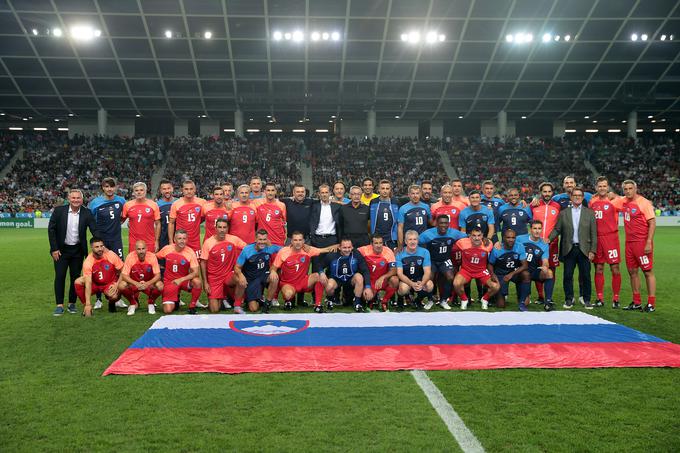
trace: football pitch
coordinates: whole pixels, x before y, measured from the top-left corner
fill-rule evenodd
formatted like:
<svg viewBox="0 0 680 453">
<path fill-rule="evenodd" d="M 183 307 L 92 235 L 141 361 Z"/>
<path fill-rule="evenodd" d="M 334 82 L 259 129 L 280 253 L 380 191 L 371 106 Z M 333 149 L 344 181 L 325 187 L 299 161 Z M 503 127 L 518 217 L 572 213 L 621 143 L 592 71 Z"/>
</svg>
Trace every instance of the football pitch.
<svg viewBox="0 0 680 453">
<path fill-rule="evenodd" d="M 145 303 L 135 316 L 128 317 L 123 309 L 112 315 L 105 310 L 89 320 L 77 315 L 53 316 L 53 267 L 48 251 L 47 230 L 1 230 L 0 235 L 0 308 L 0 348 L 3 357 L 0 363 L 0 451 L 354 451 L 462 451 L 410 372 L 223 374 L 199 374 L 102 377 L 102 372 L 159 317 L 146 314 Z M 426 373 L 486 451 L 625 451 L 680 452 L 680 369 L 648 369 L 603 369 L 444 371 Z M 678 261 L 680 254 L 680 227 L 658 227 L 655 244 L 655 269 L 658 281 L 656 313 L 633 313 L 611 309 L 610 292 L 605 292 L 606 306 L 589 313 L 680 344 L 680 285 Z M 622 307 L 631 301 L 627 275 L 623 275 Z M 563 301 L 560 268 L 554 296 L 559 310 Z"/>
</svg>

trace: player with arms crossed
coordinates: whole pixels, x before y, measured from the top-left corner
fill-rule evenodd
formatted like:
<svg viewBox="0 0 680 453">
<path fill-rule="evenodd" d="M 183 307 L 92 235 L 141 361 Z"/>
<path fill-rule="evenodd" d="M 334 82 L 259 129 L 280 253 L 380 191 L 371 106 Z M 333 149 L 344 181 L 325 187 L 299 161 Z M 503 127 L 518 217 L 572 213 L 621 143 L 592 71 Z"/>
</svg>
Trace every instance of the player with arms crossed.
<svg viewBox="0 0 680 453">
<path fill-rule="evenodd" d="M 275 295 L 268 292 L 267 298 L 262 298 L 265 287 L 278 285 L 278 276 L 271 274 L 270 269 L 270 262 L 272 258 L 283 247 L 276 245 L 271 245 L 266 230 L 261 229 L 256 232 L 256 240 L 254 244 L 250 244 L 245 247 L 239 255 L 235 266 L 234 271 L 241 285 L 245 287 L 245 299 L 251 312 L 257 311 L 259 305 L 261 304 L 262 313 L 268 313 L 272 305 L 271 300 Z"/>
<path fill-rule="evenodd" d="M 334 306 L 337 302 L 337 293 L 342 289 L 345 299 L 353 292 L 353 304 L 355 312 L 365 312 L 361 299 L 363 294 L 368 302 L 371 298 L 370 288 L 371 286 L 369 270 L 363 257 L 358 251 L 354 250 L 351 239 L 343 238 L 340 242 L 338 251 L 327 254 L 319 271 L 319 281 L 324 287 L 327 297 L 327 310 L 332 311 Z M 323 312 L 323 308 L 319 304 L 313 309 L 318 313 Z"/>
<path fill-rule="evenodd" d="M 392 197 L 392 186 L 390 181 L 382 179 L 379 183 L 379 197 L 372 199 L 369 204 L 370 222 L 370 228 L 372 236 L 379 236 L 383 238 L 383 245 L 391 249 L 397 248 L 398 228 L 398 223 L 397 221 L 399 209 L 399 204 L 397 198 Z"/>
<path fill-rule="evenodd" d="M 397 275 L 400 281 L 398 291 L 397 310 L 402 312 L 404 305 L 404 296 L 415 293 L 415 298 L 412 304 L 415 310 L 421 310 L 424 306 L 422 302 L 425 298 L 429 304 L 434 286 L 432 281 L 431 262 L 429 250 L 418 246 L 419 238 L 419 233 L 413 230 L 408 230 L 405 234 L 405 247 L 396 255 L 397 271 Z"/>
<path fill-rule="evenodd" d="M 498 207 L 499 217 L 495 219 L 500 226 L 501 233 L 508 229 L 512 229 L 516 234 L 516 236 L 527 234 L 529 222 L 532 220 L 532 209 L 521 202 L 518 188 L 509 188 L 506 193 L 508 202 Z"/>
<path fill-rule="evenodd" d="M 203 204 L 201 211 L 201 215 L 205 222 L 205 232 L 204 241 L 216 234 L 216 221 L 219 219 L 228 219 L 228 210 L 227 203 L 225 203 L 225 194 L 223 186 L 215 186 L 212 191 L 212 200 Z"/>
<path fill-rule="evenodd" d="M 147 185 L 143 182 L 138 182 L 133 185 L 133 190 L 134 200 L 129 201 L 124 204 L 122 212 L 122 220 L 129 219 L 128 227 L 129 229 L 129 248 L 128 253 L 132 253 L 136 247 L 136 243 L 140 240 L 144 241 L 148 250 L 156 251 L 159 250 L 159 241 L 161 229 L 161 217 L 159 208 L 157 203 L 147 198 Z"/>
<path fill-rule="evenodd" d="M 489 299 L 497 293 L 500 288 L 500 286 L 495 277 L 489 272 L 488 265 L 488 257 L 493 246 L 490 240 L 484 237 L 481 228 L 474 227 L 468 233 L 469 237 L 460 239 L 455 244 L 455 248 L 461 252 L 461 268 L 454 278 L 453 285 L 456 292 L 460 298 L 462 310 L 467 310 L 468 304 L 468 297 L 465 292 L 465 286 L 474 278 L 481 286 L 485 286 L 489 289 L 481 297 L 482 310 L 488 310 Z"/>
<path fill-rule="evenodd" d="M 265 229 L 268 233 L 269 241 L 273 244 L 283 246 L 286 240 L 286 229 L 287 213 L 286 206 L 280 201 L 276 199 L 277 190 L 275 183 L 267 183 L 264 190 L 265 196 L 261 203 L 256 209 L 256 213 L 258 228 Z"/>
<path fill-rule="evenodd" d="M 510 229 L 503 230 L 501 243 L 496 245 L 491 251 L 488 265 L 489 271 L 493 273 L 499 281 L 500 287 L 499 291 L 496 296 L 497 307 L 502 308 L 506 307 L 506 300 L 509 293 L 509 285 L 511 282 L 515 283 L 518 296 L 518 300 L 519 310 L 523 312 L 528 310 L 525 301 L 530 292 L 531 277 L 528 271 L 528 266 L 526 252 L 524 246 L 516 241 L 517 236 L 514 230 Z"/>
<path fill-rule="evenodd" d="M 530 222 L 530 233 L 517 237 L 516 242 L 524 246 L 528 265 L 528 270 L 532 281 L 543 283 L 546 297 L 544 304 L 545 311 L 551 311 L 555 308 L 552 299 L 554 287 L 554 275 L 550 267 L 549 257 L 549 249 L 548 245 L 543 238 L 543 223 L 539 220 L 535 219 Z"/>
<path fill-rule="evenodd" d="M 384 241 L 382 236 L 378 235 L 371 238 L 371 243 L 358 249 L 366 261 L 370 277 L 370 289 L 365 294 L 369 309 L 372 309 L 376 302 L 379 291 L 385 291 L 381 302 L 381 307 L 384 312 L 388 312 L 388 305 L 390 300 L 397 290 L 399 282 L 397 275 L 395 255 L 391 249 L 384 245 Z"/>
<path fill-rule="evenodd" d="M 402 250 L 404 243 L 404 232 L 412 230 L 419 234 L 425 231 L 428 227 L 431 215 L 430 207 L 426 204 L 420 201 L 421 195 L 421 188 L 417 185 L 411 185 L 409 188 L 409 202 L 403 205 L 398 212 L 398 250 Z"/>
<path fill-rule="evenodd" d="M 148 309 L 148 314 L 155 314 L 155 300 L 162 294 L 163 286 L 161 279 L 160 267 L 156 256 L 152 253 L 147 251 L 147 245 L 145 241 L 141 240 L 137 240 L 134 253 L 130 253 L 126 258 L 121 274 L 121 278 L 118 284 L 118 288 L 121 294 L 125 296 L 130 302 L 127 315 L 131 316 L 134 315 L 139 304 L 139 296 L 142 292 L 147 295 Z"/>
<path fill-rule="evenodd" d="M 543 182 L 539 185 L 540 199 L 532 201 L 532 216 L 534 220 L 540 220 L 542 225 L 540 237 L 547 241 L 557 222 L 561 208 L 560 204 L 553 200 L 554 188 L 553 184 L 548 182 Z M 548 260 L 553 282 L 552 283 L 554 288 L 556 269 L 559 265 L 559 253 L 558 240 L 556 237 L 549 245 L 549 254 L 543 255 Z M 538 293 L 538 303 L 544 303 L 546 299 L 544 288 L 545 283 L 534 279 Z M 532 267 L 530 262 L 530 269 Z"/>
<path fill-rule="evenodd" d="M 237 187 L 237 194 L 238 200 L 231 203 L 231 209 L 228 214 L 230 221 L 230 233 L 238 237 L 246 243 L 253 243 L 255 239 L 255 235 L 257 219 L 256 214 L 255 207 L 250 200 L 250 187 L 244 184 Z"/>
<path fill-rule="evenodd" d="M 92 250 L 83 263 L 82 276 L 75 280 L 75 290 L 78 297 L 84 305 L 83 315 L 87 317 L 92 315 L 91 295 L 97 293 L 103 293 L 108 300 L 109 308 L 109 312 L 116 312 L 116 302 L 121 298 L 118 289 L 119 274 L 124 264 L 117 254 L 106 248 L 102 239 L 96 237 L 92 237 L 89 242 Z"/>
<path fill-rule="evenodd" d="M 97 230 L 106 248 L 116 253 L 122 261 L 123 257 L 123 247 L 121 235 L 122 211 L 126 202 L 124 198 L 116 194 L 117 188 L 117 183 L 114 178 L 108 177 L 102 180 L 101 186 L 103 194 L 91 200 L 88 207 L 91 211 L 95 218 L 97 226 Z"/>
<path fill-rule="evenodd" d="M 179 229 L 174 232 L 173 242 L 159 251 L 156 255 L 158 259 L 166 259 L 166 267 L 163 279 L 163 290 L 162 295 L 163 311 L 167 314 L 171 313 L 179 308 L 179 297 L 181 289 L 191 293 L 191 298 L 189 309 L 189 314 L 196 314 L 196 306 L 201 294 L 201 281 L 199 273 L 199 264 L 196 256 L 196 252 L 187 245 L 188 234 L 185 230 Z"/>
<path fill-rule="evenodd" d="M 170 244 L 173 244 L 175 229 L 183 229 L 187 234 L 187 240 L 186 245 L 194 251 L 199 256 L 201 247 L 200 242 L 200 236 L 202 219 L 201 212 L 205 200 L 196 196 L 196 186 L 194 182 L 190 180 L 185 180 L 182 185 L 182 197 L 174 202 L 172 206 L 169 214 L 168 235 Z"/>
<path fill-rule="evenodd" d="M 432 218 L 431 225 L 436 227 L 436 219 L 441 215 L 447 215 L 449 219 L 449 224 L 457 227 L 459 224 L 459 219 L 460 213 L 467 205 L 459 201 L 454 203 L 453 198 L 453 191 L 450 185 L 447 184 L 442 186 L 440 191 L 441 195 L 441 200 L 431 205 L 431 210 Z"/>
</svg>

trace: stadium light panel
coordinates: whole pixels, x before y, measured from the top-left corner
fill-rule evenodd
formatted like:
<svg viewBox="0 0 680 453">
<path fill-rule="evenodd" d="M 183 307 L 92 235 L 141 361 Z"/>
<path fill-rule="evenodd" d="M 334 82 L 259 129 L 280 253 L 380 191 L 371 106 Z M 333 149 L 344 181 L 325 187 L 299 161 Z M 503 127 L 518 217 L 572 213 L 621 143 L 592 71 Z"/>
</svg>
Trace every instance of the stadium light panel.
<svg viewBox="0 0 680 453">
<path fill-rule="evenodd" d="M 292 38 L 292 33 L 288 32 L 286 32 L 285 34 L 284 32 L 284 36 L 283 34 L 285 40 L 291 40 Z"/>
<path fill-rule="evenodd" d="M 336 118 L 336 115 L 331 115 L 331 118 L 334 119 Z"/>
<path fill-rule="evenodd" d="M 28 121 L 28 118 L 24 117 L 21 119 L 24 121 Z"/>
<path fill-rule="evenodd" d="M 311 33 L 311 37 L 312 41 L 319 41 L 321 37 L 321 35 L 320 33 L 315 31 Z"/>
<path fill-rule="evenodd" d="M 588 119 L 591 117 L 587 115 L 583 117 L 585 118 L 583 119 Z"/>
<path fill-rule="evenodd" d="M 223 132 L 235 132 L 235 129 L 223 129 Z"/>
<path fill-rule="evenodd" d="M 671 41 L 674 40 L 674 36 L 672 33 L 669 37 L 670 42 Z"/>
<path fill-rule="evenodd" d="M 409 38 L 409 35 L 406 33 L 402 33 L 400 36 L 402 42 L 408 42 Z"/>
<path fill-rule="evenodd" d="M 257 133 L 261 131 L 258 129 L 247 129 L 246 131 L 250 133 Z"/>
<path fill-rule="evenodd" d="M 656 123 L 656 120 L 652 119 L 651 122 L 652 123 Z"/>
<path fill-rule="evenodd" d="M 165 30 L 164 34 L 165 38 L 169 39 L 172 38 L 173 35 L 171 30 Z"/>
<path fill-rule="evenodd" d="M 652 119 L 653 117 L 653 115 L 648 115 L 647 117 L 648 119 Z"/>
<path fill-rule="evenodd" d="M 661 133 L 666 132 L 666 129 L 662 128 L 658 128 L 660 129 L 653 129 L 652 132 L 657 133 Z"/>
<path fill-rule="evenodd" d="M 667 37 L 667 35 L 663 34 L 662 34 L 660 38 L 661 41 L 665 41 Z"/>
<path fill-rule="evenodd" d="M 212 37 L 212 32 L 210 31 L 206 31 L 204 34 L 204 38 L 207 39 L 211 39 Z"/>
<path fill-rule="evenodd" d="M 59 28 L 54 28 L 52 31 L 52 35 L 55 37 L 61 37 L 63 34 L 62 30 Z"/>
<path fill-rule="evenodd" d="M 439 42 L 444 42 L 446 39 L 446 35 L 442 34 L 439 34 L 438 38 Z"/>
<path fill-rule="evenodd" d="M 6 115 L 3 111 L 2 113 L 1 111 L 0 116 L 5 116 Z"/>
<path fill-rule="evenodd" d="M 45 127 L 34 127 L 33 130 L 36 131 L 47 131 L 47 128 Z"/>
<path fill-rule="evenodd" d="M 88 25 L 77 25 L 72 27 L 71 28 L 71 36 L 74 40 L 81 41 L 89 41 L 96 37 L 101 35 L 100 30 L 98 35 L 97 32 L 99 31 L 94 29 Z"/>
<path fill-rule="evenodd" d="M 624 124 L 627 123 L 627 120 L 622 120 L 623 125 Z"/>
<path fill-rule="evenodd" d="M 594 124 L 598 122 L 597 120 L 594 120 L 592 121 Z"/>
<path fill-rule="evenodd" d="M 136 114 L 135 117 L 139 118 L 140 116 L 141 118 L 141 114 Z"/>
<path fill-rule="evenodd" d="M 545 33 L 542 38 L 542 41 L 545 43 L 549 42 L 553 39 L 552 38 L 551 34 L 547 33 Z"/>
<path fill-rule="evenodd" d="M 270 131 L 268 132 L 274 133 L 278 133 L 282 132 L 282 129 L 270 129 Z"/>
<path fill-rule="evenodd" d="M 630 39 L 633 41 L 637 41 L 638 39 L 638 35 L 635 33 L 632 34 Z"/>
<path fill-rule="evenodd" d="M 569 35 L 565 35 L 564 37 L 564 41 L 567 42 L 569 42 L 571 38 L 571 36 Z"/>
<path fill-rule="evenodd" d="M 304 34 L 299 30 L 295 30 L 292 34 L 292 40 L 295 42 L 300 42 L 304 40 Z"/>
<path fill-rule="evenodd" d="M 457 119 L 461 119 L 465 118 L 461 115 L 457 117 L 459 118 Z"/>
<path fill-rule="evenodd" d="M 327 32 L 323 32 L 321 38 L 322 36 L 322 40 L 326 41 L 330 39 L 330 34 Z"/>
<path fill-rule="evenodd" d="M 600 131 L 597 129 L 586 129 L 585 132 L 588 133 L 596 133 Z"/>
<path fill-rule="evenodd" d="M 429 31 L 426 35 L 426 42 L 429 43 L 435 43 L 437 40 L 437 33 L 433 31 Z"/>
<path fill-rule="evenodd" d="M 647 41 L 648 39 L 648 35 L 646 34 L 642 34 L 640 37 L 642 41 Z"/>
<path fill-rule="evenodd" d="M 396 119 L 400 119 L 400 116 L 399 115 L 395 115 L 394 119 L 395 118 Z"/>
<path fill-rule="evenodd" d="M 340 33 L 338 32 L 332 32 L 331 35 L 331 39 L 334 41 L 339 41 L 340 39 Z"/>
<path fill-rule="evenodd" d="M 680 132 L 680 129 L 675 129 L 675 132 Z"/>
<path fill-rule="evenodd" d="M 621 131 L 621 129 L 608 129 L 607 132 L 612 133 L 620 133 Z"/>
<path fill-rule="evenodd" d="M 9 130 L 16 131 L 22 131 L 23 129 L 23 127 L 9 127 Z"/>
<path fill-rule="evenodd" d="M 35 36 L 39 35 L 38 34 L 38 30 L 34 28 L 32 30 L 32 34 Z"/>
<path fill-rule="evenodd" d="M 525 41 L 528 42 L 532 42 L 533 40 L 533 34 L 530 33 L 525 35 Z"/>
<path fill-rule="evenodd" d="M 528 117 L 524 116 L 521 116 L 521 119 L 525 119 Z"/>
<path fill-rule="evenodd" d="M 293 129 L 292 132 L 297 133 L 303 133 L 307 131 L 304 129 Z"/>
<path fill-rule="evenodd" d="M 560 35 L 556 35 L 554 38 L 555 41 L 558 42 L 559 42 L 561 38 Z"/>
<path fill-rule="evenodd" d="M 272 36 L 275 41 L 280 41 L 283 37 L 283 33 L 279 31 L 274 31 Z"/>
<path fill-rule="evenodd" d="M 506 42 L 510 43 L 514 41 L 514 36 L 512 34 L 508 34 L 507 36 L 506 34 Z"/>
<path fill-rule="evenodd" d="M 69 113 L 68 116 L 71 117 L 76 116 L 72 113 Z"/>
<path fill-rule="evenodd" d="M 639 133 L 643 132 L 643 129 L 636 129 L 636 132 Z"/>
<path fill-rule="evenodd" d="M 576 131 L 576 129 L 565 129 L 565 133 L 575 133 Z"/>
<path fill-rule="evenodd" d="M 60 127 L 56 130 L 61 131 L 67 131 L 70 129 L 67 127 Z"/>
<path fill-rule="evenodd" d="M 413 31 L 409 33 L 409 42 L 414 43 L 418 43 L 420 40 L 420 33 L 416 31 Z"/>
<path fill-rule="evenodd" d="M 61 120 L 57 118 L 54 119 L 55 122 L 59 122 Z"/>
<path fill-rule="evenodd" d="M 328 131 L 328 129 L 316 129 L 315 132 L 323 133 L 327 133 Z"/>
</svg>

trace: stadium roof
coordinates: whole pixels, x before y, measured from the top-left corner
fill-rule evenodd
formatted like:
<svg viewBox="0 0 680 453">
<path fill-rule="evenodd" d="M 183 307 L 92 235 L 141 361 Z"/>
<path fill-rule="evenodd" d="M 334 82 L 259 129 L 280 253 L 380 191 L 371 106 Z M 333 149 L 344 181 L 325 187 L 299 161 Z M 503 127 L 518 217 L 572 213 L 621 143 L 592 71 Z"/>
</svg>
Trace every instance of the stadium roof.
<svg viewBox="0 0 680 453">
<path fill-rule="evenodd" d="M 8 114 L 44 117 L 95 116 L 97 108 L 105 108 L 113 117 L 152 116 L 231 118 L 239 105 L 247 117 L 271 115 L 290 120 L 306 117 L 364 118 L 368 109 L 374 107 L 379 118 L 434 119 L 465 118 L 493 118 L 504 108 L 510 118 L 575 118 L 607 116 L 625 119 L 625 112 L 636 108 L 641 114 L 677 116 L 680 111 L 680 2 L 672 0 L 189 0 L 0 0 L 0 109 Z M 84 32 L 102 34 L 86 42 L 74 39 L 71 29 L 79 25 L 92 27 Z M 416 30 L 421 35 L 418 43 L 408 42 Z M 429 30 L 435 32 L 434 43 L 425 42 Z M 54 37 L 54 28 L 62 29 L 62 36 Z"/>
</svg>

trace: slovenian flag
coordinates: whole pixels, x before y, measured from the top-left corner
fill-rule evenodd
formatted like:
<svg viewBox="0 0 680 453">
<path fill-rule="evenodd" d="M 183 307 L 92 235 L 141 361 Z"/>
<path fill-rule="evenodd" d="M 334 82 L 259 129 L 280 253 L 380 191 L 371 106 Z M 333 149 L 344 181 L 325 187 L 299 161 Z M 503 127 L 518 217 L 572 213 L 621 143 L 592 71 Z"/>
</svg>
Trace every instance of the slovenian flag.
<svg viewBox="0 0 680 453">
<path fill-rule="evenodd" d="M 583 312 L 515 313 L 505 312 L 490 313 L 472 312 L 334 314 L 207 315 L 174 315 L 161 317 L 107 369 L 104 374 L 141 374 L 215 372 L 223 373 L 309 371 L 339 371 L 534 368 L 661 367 L 680 367 L 680 346 Z"/>
</svg>

